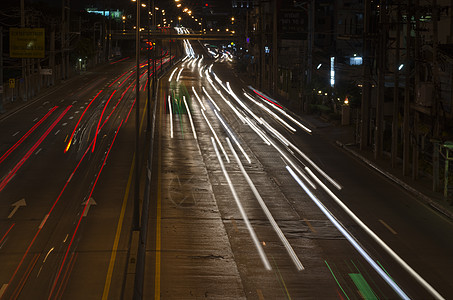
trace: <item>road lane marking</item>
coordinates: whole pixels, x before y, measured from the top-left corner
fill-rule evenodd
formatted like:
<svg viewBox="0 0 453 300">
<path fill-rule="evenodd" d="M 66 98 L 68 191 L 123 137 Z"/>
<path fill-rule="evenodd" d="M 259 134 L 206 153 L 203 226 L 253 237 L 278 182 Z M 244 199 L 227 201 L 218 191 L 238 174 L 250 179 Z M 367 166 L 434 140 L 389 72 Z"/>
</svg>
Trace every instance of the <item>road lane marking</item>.
<svg viewBox="0 0 453 300">
<path fill-rule="evenodd" d="M 8 219 L 12 218 L 13 216 L 21 206 L 26 206 L 26 203 L 25 198 L 21 198 L 23 199 L 17 201 L 10 206 L 12 206 L 14 207 L 10 214 L 9 213 Z"/>
<path fill-rule="evenodd" d="M 259 300 L 264 300 L 265 299 L 263 294 L 261 290 L 262 289 L 257 289 L 257 292 Z"/>
<path fill-rule="evenodd" d="M 223 162 L 222 158 L 218 149 L 215 140 L 211 135 L 211 141 L 213 146 L 220 165 L 222 171 L 226 180 L 227 180 L 231 192 L 239 210 L 243 220 L 246 226 L 258 252 L 260 256 L 266 270 L 273 270 L 264 251 L 253 228 L 250 223 L 248 216 L 247 216 L 234 187 L 226 169 Z"/>
<path fill-rule="evenodd" d="M 12 135 L 14 137 L 20 133 L 20 131 L 18 131 Z"/>
<path fill-rule="evenodd" d="M 307 225 L 314 234 L 316 231 L 309 221 L 309 219 L 308 221 L 305 217 L 304 220 Z"/>
<path fill-rule="evenodd" d="M 8 284 L 3 284 L 1 288 L 0 289 L 0 298 L 2 297 L 8 286 Z"/>
<path fill-rule="evenodd" d="M 379 219 L 379 222 L 385 226 L 389 231 L 395 235 L 399 234 L 385 222 L 383 220 Z"/>
<path fill-rule="evenodd" d="M 284 246 L 296 267 L 298 271 L 304 270 L 305 269 L 302 264 L 300 260 L 292 247 L 282 231 L 276 222 L 272 214 L 268 208 L 248 174 L 244 168 L 242 163 L 239 158 L 231 142 L 228 137 L 226 139 L 231 151 L 232 152 L 241 171 L 248 184 L 266 216 L 271 224 L 275 232 Z"/>
<path fill-rule="evenodd" d="M 49 216 L 49 214 L 46 214 L 44 218 L 40 224 L 38 228 L 41 229 L 42 229 L 46 222 Z"/>
<path fill-rule="evenodd" d="M 42 150 L 42 148 L 39 148 L 35 153 L 35 155 L 38 155 Z"/>
<path fill-rule="evenodd" d="M 60 131 L 61 130 L 57 130 L 55 133 L 56 136 Z"/>
<path fill-rule="evenodd" d="M 330 221 L 341 233 L 358 252 L 392 289 L 403 299 L 410 299 L 402 289 L 383 271 L 371 257 L 368 252 L 365 251 L 358 242 L 343 226 L 315 195 L 314 195 L 294 172 L 288 165 L 286 168 L 293 178 Z M 338 199 L 337 203 L 342 206 L 346 213 L 355 220 L 357 224 L 370 234 L 373 233 L 374 238 L 382 247 L 387 246 L 385 249 L 395 259 L 399 258 L 401 262 L 406 263 L 398 256 L 364 224 L 331 192 L 306 166 L 306 170 L 309 171 L 310 175 L 315 178 L 318 184 L 326 188 L 326 192 L 328 192 L 334 200 Z M 438 299 L 444 299 L 439 295 Z M 410 271 L 408 268 L 406 271 Z M 415 271 L 411 270 L 416 274 Z"/>
<path fill-rule="evenodd" d="M 132 179 L 134 175 L 134 170 L 136 155 L 135 151 L 133 157 L 131 164 L 128 181 L 126 186 L 126 190 L 124 196 L 121 210 L 120 215 L 118 222 L 113 246 L 105 283 L 102 298 L 102 300 L 107 300 L 108 298 L 111 283 L 112 279 L 115 262 L 121 233 L 125 214 L 126 209 L 129 196 Z M 147 111 L 147 105 L 149 105 L 148 101 L 146 101 L 144 110 L 142 115 L 140 127 L 140 133 L 142 130 L 145 115 Z"/>
</svg>

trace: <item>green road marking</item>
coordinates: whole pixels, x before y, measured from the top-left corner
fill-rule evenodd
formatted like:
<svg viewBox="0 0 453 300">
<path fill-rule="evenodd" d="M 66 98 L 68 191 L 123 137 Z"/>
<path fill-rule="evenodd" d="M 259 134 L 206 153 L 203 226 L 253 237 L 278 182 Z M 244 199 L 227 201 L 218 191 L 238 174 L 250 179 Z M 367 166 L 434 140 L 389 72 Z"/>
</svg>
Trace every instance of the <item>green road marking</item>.
<svg viewBox="0 0 453 300">
<path fill-rule="evenodd" d="M 340 288 L 345 296 L 348 300 L 350 299 L 346 293 L 337 279 L 329 265 L 325 259 L 325 263 L 330 271 L 332 275 L 337 283 L 337 284 Z"/>
<path fill-rule="evenodd" d="M 369 299 L 379 299 L 375 294 L 374 292 L 365 279 L 360 273 L 350 273 L 349 275 L 358 289 L 363 298 L 368 300 Z"/>
</svg>

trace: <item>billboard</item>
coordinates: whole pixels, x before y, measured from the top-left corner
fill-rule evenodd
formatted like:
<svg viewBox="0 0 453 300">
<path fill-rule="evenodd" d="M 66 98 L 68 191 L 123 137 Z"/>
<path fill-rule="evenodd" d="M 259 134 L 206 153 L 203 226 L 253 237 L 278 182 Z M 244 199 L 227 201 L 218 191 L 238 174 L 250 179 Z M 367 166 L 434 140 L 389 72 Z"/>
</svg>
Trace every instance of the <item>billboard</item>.
<svg viewBox="0 0 453 300">
<path fill-rule="evenodd" d="M 45 54 L 45 32 L 44 28 L 10 28 L 10 57 L 15 58 L 44 58 Z"/>
</svg>

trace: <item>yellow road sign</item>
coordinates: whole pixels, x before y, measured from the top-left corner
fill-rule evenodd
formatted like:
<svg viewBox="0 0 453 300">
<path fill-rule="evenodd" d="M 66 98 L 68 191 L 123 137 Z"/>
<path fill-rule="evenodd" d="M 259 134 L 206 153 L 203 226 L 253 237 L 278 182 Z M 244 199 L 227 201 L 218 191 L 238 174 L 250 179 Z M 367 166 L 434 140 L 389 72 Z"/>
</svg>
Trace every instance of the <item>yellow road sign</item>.
<svg viewBox="0 0 453 300">
<path fill-rule="evenodd" d="M 14 78 L 10 78 L 9 81 L 9 88 L 15 88 L 15 79 Z"/>
<path fill-rule="evenodd" d="M 44 58 L 45 54 L 45 32 L 44 28 L 10 28 L 10 57 L 17 58 Z"/>
</svg>

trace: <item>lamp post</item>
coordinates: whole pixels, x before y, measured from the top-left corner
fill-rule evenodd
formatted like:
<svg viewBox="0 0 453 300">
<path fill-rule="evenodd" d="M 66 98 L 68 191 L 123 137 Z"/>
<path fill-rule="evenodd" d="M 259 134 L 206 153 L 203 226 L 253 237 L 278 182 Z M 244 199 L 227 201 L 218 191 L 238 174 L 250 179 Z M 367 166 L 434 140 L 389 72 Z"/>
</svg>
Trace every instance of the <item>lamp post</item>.
<svg viewBox="0 0 453 300">
<path fill-rule="evenodd" d="M 136 129 L 135 152 L 135 183 L 134 200 L 133 223 L 133 230 L 139 230 L 140 228 L 139 216 L 140 202 L 139 198 L 140 188 L 140 177 L 139 162 L 140 158 L 139 151 L 139 139 L 140 133 L 139 126 L 140 104 L 140 81 L 139 83 L 140 77 L 139 71 L 140 51 L 140 0 L 136 0 L 137 9 L 136 16 L 136 104 L 136 121 L 135 125 Z"/>
</svg>

